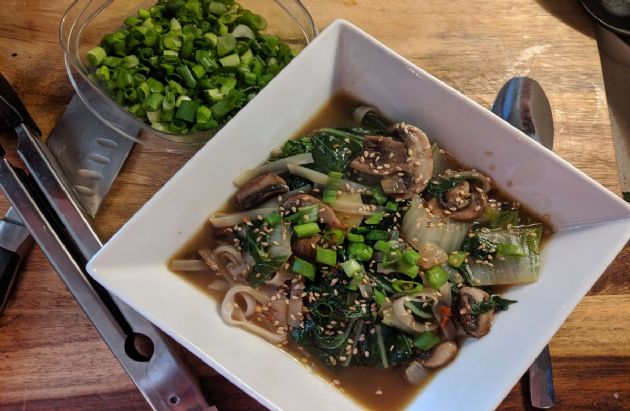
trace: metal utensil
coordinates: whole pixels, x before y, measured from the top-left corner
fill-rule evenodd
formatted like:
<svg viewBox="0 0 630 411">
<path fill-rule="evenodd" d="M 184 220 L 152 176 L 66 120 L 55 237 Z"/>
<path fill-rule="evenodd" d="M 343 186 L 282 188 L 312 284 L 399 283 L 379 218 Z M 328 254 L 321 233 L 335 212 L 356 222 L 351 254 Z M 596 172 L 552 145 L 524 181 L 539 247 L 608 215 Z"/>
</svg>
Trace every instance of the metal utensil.
<svg viewBox="0 0 630 411">
<path fill-rule="evenodd" d="M 7 214 L 0 222 L 0 316 L 4 310 L 17 273 L 24 258 L 31 249 L 33 242 L 28 230 L 24 225 L 19 215 L 11 208 Z"/>
<path fill-rule="evenodd" d="M 196 382 L 173 352 L 160 332 L 149 322 L 126 305 L 108 294 L 104 289 L 90 278 L 85 270 L 85 262 L 101 248 L 101 242 L 65 186 L 55 172 L 47 149 L 35 133 L 37 127 L 9 83 L 0 74 L 0 120 L 8 127 L 14 129 L 18 137 L 18 152 L 30 173 L 14 167 L 3 157 L 0 162 L 0 184 L 7 198 L 81 307 L 145 398 L 155 410 L 204 410 L 210 409 Z M 152 348 L 148 353 L 141 352 L 135 347 L 136 338 L 148 338 Z M 4 151 L 0 146 L 0 155 L 4 157 Z"/>
<path fill-rule="evenodd" d="M 132 140 L 124 137 L 104 124 L 92 114 L 78 95 L 74 95 L 65 111 L 47 140 L 46 144 L 55 160 L 59 171 L 65 178 L 68 187 L 72 192 L 84 211 L 91 217 L 95 216 L 103 200 L 123 165 L 134 144 Z M 136 123 L 125 117 L 120 117 L 118 127 L 130 135 L 138 134 L 140 130 Z M 87 87 L 78 86 L 84 89 L 83 94 L 88 98 L 97 92 Z M 95 107 L 99 107 L 97 98 L 93 98 Z"/>
<path fill-rule="evenodd" d="M 125 161 L 133 145 L 132 141 L 121 136 L 115 131 L 107 127 L 90 112 L 76 94 L 46 141 L 52 157 L 51 163 L 60 179 L 73 194 L 87 214 L 94 217 L 110 187 Z M 5 222 L 2 227 L 0 242 L 6 237 L 14 239 L 18 234 L 25 244 L 9 243 L 10 248 L 0 251 L 0 315 L 3 312 L 19 271 L 19 266 L 33 243 L 19 216 L 10 208 L 4 220 L 10 219 L 11 223 Z M 139 132 L 139 127 L 129 119 L 121 117 L 118 125 L 130 135 Z M 85 91 L 86 97 L 96 93 L 90 89 Z M 36 127 L 33 120 L 29 118 L 30 127 Z M 4 81 L 2 87 L 6 89 L 7 85 Z M 16 250 L 20 250 L 23 254 L 16 254 Z"/>
<path fill-rule="evenodd" d="M 515 77 L 506 82 L 499 92 L 491 111 L 548 149 L 552 150 L 554 134 L 553 119 L 550 104 L 542 88 L 535 80 L 525 77 Z M 555 395 L 551 359 L 548 344 L 539 355 L 529 369 L 530 400 L 533 407 L 544 409 L 553 407 L 555 403 Z"/>
</svg>

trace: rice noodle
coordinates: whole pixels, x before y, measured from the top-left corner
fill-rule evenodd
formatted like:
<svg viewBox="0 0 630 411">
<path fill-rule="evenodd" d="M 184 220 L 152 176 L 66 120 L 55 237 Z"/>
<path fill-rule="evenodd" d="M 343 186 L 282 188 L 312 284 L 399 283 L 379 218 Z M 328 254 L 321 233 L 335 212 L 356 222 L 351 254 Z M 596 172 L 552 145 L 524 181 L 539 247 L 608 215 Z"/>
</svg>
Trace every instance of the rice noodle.
<svg viewBox="0 0 630 411">
<path fill-rule="evenodd" d="M 290 173 L 304 178 L 309 180 L 315 183 L 320 184 L 324 186 L 327 184 L 328 179 L 327 175 L 311 169 L 292 164 L 288 164 L 287 167 Z M 343 179 L 341 179 L 339 189 L 342 191 L 350 191 L 354 190 L 361 191 L 368 191 L 368 187 L 362 184 Z"/>
<path fill-rule="evenodd" d="M 417 360 L 412 360 L 407 366 L 405 370 L 405 376 L 407 381 L 413 385 L 417 385 L 424 380 L 430 375 L 430 371 L 426 368 Z"/>
<path fill-rule="evenodd" d="M 203 261 L 195 259 L 190 259 L 186 260 L 171 260 L 169 268 L 174 271 L 184 272 L 195 271 L 207 271 L 209 267 Z"/>
<path fill-rule="evenodd" d="M 288 164 L 300 165 L 313 163 L 313 158 L 311 153 L 303 153 L 278 160 L 247 171 L 238 176 L 234 181 L 234 184 L 239 187 L 256 177 L 268 173 L 272 173 L 279 174 L 286 171 Z"/>
<path fill-rule="evenodd" d="M 228 271 L 235 281 L 241 276 L 245 275 L 250 269 L 249 265 L 245 262 L 241 253 L 232 245 L 223 244 L 214 249 L 214 254 L 219 263 Z"/>
<path fill-rule="evenodd" d="M 218 217 L 212 216 L 209 219 L 210 223 L 216 228 L 233 227 L 231 226 L 239 225 L 258 218 L 263 218 L 279 209 L 276 207 L 265 207 L 238 213 Z"/>
<path fill-rule="evenodd" d="M 281 344 L 287 341 L 288 337 L 286 334 L 281 335 L 249 322 L 245 313 L 255 312 L 256 302 L 263 306 L 267 306 L 270 301 L 269 297 L 248 286 L 242 285 L 237 285 L 230 288 L 224 297 L 221 307 L 221 315 L 226 324 L 235 325 L 253 333 L 263 338 L 273 344 Z M 236 302 L 237 297 L 242 297 L 247 306 L 245 312 Z"/>
<path fill-rule="evenodd" d="M 292 278 L 296 275 L 292 273 L 282 269 L 278 271 L 277 271 L 272 278 L 266 281 L 265 284 L 266 284 L 278 287 L 282 285 L 287 281 Z"/>
</svg>

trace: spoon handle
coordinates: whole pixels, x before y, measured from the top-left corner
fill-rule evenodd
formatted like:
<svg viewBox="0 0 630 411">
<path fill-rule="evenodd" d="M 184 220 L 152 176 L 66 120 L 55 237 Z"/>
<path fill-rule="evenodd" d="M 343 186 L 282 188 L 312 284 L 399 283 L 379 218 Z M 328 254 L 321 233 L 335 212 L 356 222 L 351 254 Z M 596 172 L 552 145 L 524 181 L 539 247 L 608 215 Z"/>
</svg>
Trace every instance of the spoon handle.
<svg viewBox="0 0 630 411">
<path fill-rule="evenodd" d="M 549 346 L 547 345 L 531 365 L 529 369 L 529 377 L 530 397 L 532 406 L 539 409 L 547 409 L 555 406 L 555 396 L 552 367 Z"/>
</svg>

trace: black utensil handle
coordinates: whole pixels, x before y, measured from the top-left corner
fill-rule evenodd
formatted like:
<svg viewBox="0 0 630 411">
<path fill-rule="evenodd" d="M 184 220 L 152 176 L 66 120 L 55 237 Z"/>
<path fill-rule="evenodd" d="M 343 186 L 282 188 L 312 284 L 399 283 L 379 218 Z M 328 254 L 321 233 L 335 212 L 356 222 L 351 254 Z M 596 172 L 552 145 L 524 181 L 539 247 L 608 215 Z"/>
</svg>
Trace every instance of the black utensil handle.
<svg viewBox="0 0 630 411">
<path fill-rule="evenodd" d="M 15 252 L 0 247 L 0 316 L 5 308 L 16 276 L 18 272 L 18 268 L 20 261 L 20 256 Z"/>
<path fill-rule="evenodd" d="M 32 130 L 41 135 L 41 131 L 38 127 L 21 100 L 11 85 L 0 72 L 0 129 L 12 129 L 22 123 L 28 125 Z"/>
</svg>

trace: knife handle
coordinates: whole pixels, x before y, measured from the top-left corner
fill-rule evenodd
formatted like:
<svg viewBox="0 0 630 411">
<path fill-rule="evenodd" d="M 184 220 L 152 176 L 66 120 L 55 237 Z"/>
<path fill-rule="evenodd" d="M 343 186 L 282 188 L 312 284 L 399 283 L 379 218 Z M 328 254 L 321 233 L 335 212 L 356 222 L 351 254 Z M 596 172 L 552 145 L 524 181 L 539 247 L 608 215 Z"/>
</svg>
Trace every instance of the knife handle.
<svg viewBox="0 0 630 411">
<path fill-rule="evenodd" d="M 0 130 L 11 129 L 23 123 L 27 125 L 39 135 L 41 135 L 41 131 L 38 127 L 21 100 L 11 85 L 0 72 Z"/>
<path fill-rule="evenodd" d="M 2 314 L 7 304 L 8 298 L 18 271 L 20 260 L 19 254 L 13 251 L 0 247 L 0 315 Z"/>
</svg>

